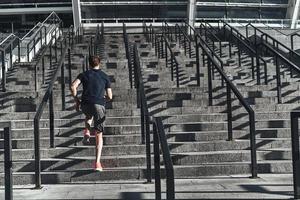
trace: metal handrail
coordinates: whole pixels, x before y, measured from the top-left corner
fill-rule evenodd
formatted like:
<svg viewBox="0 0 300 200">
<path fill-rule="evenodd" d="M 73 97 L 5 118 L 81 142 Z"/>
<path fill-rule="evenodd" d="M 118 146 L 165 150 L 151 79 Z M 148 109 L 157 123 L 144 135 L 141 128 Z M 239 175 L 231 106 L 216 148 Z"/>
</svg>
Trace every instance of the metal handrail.
<svg viewBox="0 0 300 200">
<path fill-rule="evenodd" d="M 129 44 L 127 31 L 126 30 L 126 25 L 124 22 L 123 27 L 123 36 L 125 47 L 126 59 L 127 57 L 128 70 L 129 76 L 128 74 L 130 86 L 131 90 L 133 87 L 133 65 L 132 56 L 130 54 Z M 135 82 L 134 84 L 136 84 Z"/>
<path fill-rule="evenodd" d="M 162 31 L 167 35 L 168 39 L 171 39 L 169 40 L 173 41 L 173 31 L 172 33 L 171 28 L 167 22 L 168 21 L 164 21 L 163 23 L 162 21 L 162 28 L 163 30 Z"/>
<path fill-rule="evenodd" d="M 290 37 L 292 35 L 300 32 L 300 30 L 297 30 L 291 33 L 287 34 L 283 32 L 282 32 L 279 30 L 264 23 L 261 24 L 263 24 L 269 29 L 271 29 L 287 37 Z"/>
<path fill-rule="evenodd" d="M 46 45 L 40 53 L 38 58 L 35 62 L 34 66 L 35 72 L 35 91 L 38 91 L 39 87 L 37 71 L 38 71 L 38 66 L 40 62 L 42 65 L 42 79 L 43 85 L 45 82 L 45 55 L 48 48 L 50 49 L 50 53 L 49 58 L 50 56 L 50 60 L 49 64 L 51 69 L 52 67 L 52 46 L 54 42 L 54 51 L 55 59 L 56 63 L 58 60 L 58 56 L 57 39 L 58 41 L 56 34 L 54 35 L 56 36 L 52 36 L 50 42 L 47 44 Z M 62 46 L 63 48 L 63 43 L 64 41 L 66 47 L 67 42 L 67 38 L 65 38 L 63 42 L 63 40 L 60 40 L 61 51 L 63 51 Z M 70 47 L 71 45 L 70 39 L 69 42 L 70 42 L 68 46 Z M 71 34 L 68 33 L 65 37 L 66 37 Z M 68 57 L 70 57 L 70 55 L 68 52 Z M 67 30 L 70 31 L 70 29 Z M 69 64 L 70 66 L 70 61 Z M 70 60 L 69 58 L 68 60 Z M 61 53 L 62 55 L 62 52 Z M 69 74 L 70 76 L 70 73 Z"/>
<path fill-rule="evenodd" d="M 262 42 L 263 43 L 259 43 L 262 45 L 275 55 L 276 75 L 277 73 L 276 79 L 277 77 L 277 91 L 278 103 L 282 103 L 281 85 L 280 70 L 280 65 L 278 61 L 278 58 L 284 63 L 289 66 L 289 68 L 294 70 L 295 71 L 299 74 L 300 74 L 300 67 L 295 64 L 289 60 L 289 59 L 284 56 L 270 45 Z"/>
<path fill-rule="evenodd" d="M 202 23 L 204 23 L 207 27 L 208 25 L 210 29 L 216 31 L 214 32 L 218 33 L 218 30 L 209 23 L 207 21 L 203 20 Z M 219 29 L 219 26 L 218 27 Z M 215 35 L 215 34 L 214 33 L 214 35 Z"/>
<path fill-rule="evenodd" d="M 181 34 L 182 34 L 184 38 L 184 52 L 186 56 L 187 53 L 187 43 L 188 41 L 189 51 L 189 58 L 193 57 L 192 56 L 192 42 L 191 40 L 186 33 L 186 32 L 183 31 L 177 23 L 175 26 L 175 36 L 177 42 L 178 38 L 178 32 L 176 32 L 176 30 L 179 30 L 179 44 L 180 46 Z"/>
<path fill-rule="evenodd" d="M 25 34 L 22 38 L 19 37 L 13 33 L 12 33 L 8 36 L 7 37 L 7 38 L 12 37 L 12 36 L 17 38 L 22 41 L 26 39 L 29 35 L 30 34 L 35 31 L 35 36 L 38 33 L 45 24 L 50 18 L 50 17 L 54 16 L 59 20 L 57 21 L 61 22 L 61 20 L 58 15 L 54 12 L 52 12 L 42 23 L 40 22 L 37 23 L 34 27 L 30 29 L 30 31 Z M 39 27 L 37 31 L 34 30 L 38 27 Z M 0 47 L 2 43 L 1 41 L 0 45 Z"/>
<path fill-rule="evenodd" d="M 13 164 L 12 155 L 12 141 L 11 122 L 1 122 L 0 127 L 4 129 L 4 133 L 3 131 L 4 137 L 4 174 L 5 178 L 4 182 L 5 186 L 5 200 L 12 200 L 13 198 L 13 179 L 12 168 Z"/>
<path fill-rule="evenodd" d="M 300 112 L 298 111 L 293 111 L 290 113 L 291 125 L 291 136 L 292 150 L 292 154 L 293 174 L 293 181 L 294 195 L 294 199 L 300 199 L 300 161 L 299 142 L 299 125 Z"/>
<path fill-rule="evenodd" d="M 247 111 L 249 115 L 250 129 L 251 153 L 252 173 L 252 177 L 257 177 L 257 168 L 256 159 L 256 155 L 255 128 L 255 115 L 254 111 L 251 107 L 246 101 L 239 91 L 229 79 L 227 76 L 218 64 L 214 59 L 210 53 L 202 46 L 203 49 L 206 55 L 211 62 L 212 66 L 213 64 L 217 70 L 222 77 L 225 81 L 227 86 L 227 97 L 229 94 L 230 99 L 229 101 L 231 105 L 230 89 L 231 90 L 232 90 L 235 95 Z M 201 42 L 205 42 L 200 40 L 199 44 L 201 45 Z M 228 120 L 231 121 L 231 122 L 228 123 L 232 123 L 232 121 L 231 120 L 233 119 Z M 212 92 L 212 88 L 210 91 Z M 232 127 L 232 124 L 231 126 L 228 127 Z"/>
<path fill-rule="evenodd" d="M 155 169 L 154 173 L 155 177 L 155 196 L 157 200 L 161 200 L 161 190 L 160 153 L 160 145 L 163 156 L 164 163 L 166 174 L 166 191 L 166 198 L 169 200 L 174 200 L 175 198 L 174 170 L 170 152 L 163 124 L 161 118 L 155 118 L 151 121 L 150 117 L 144 85 L 140 63 L 140 58 L 136 44 L 134 44 L 132 49 L 133 53 L 129 55 L 133 54 L 134 68 L 134 76 L 137 89 L 137 93 L 139 101 L 137 105 L 140 105 L 141 117 L 141 128 L 142 134 L 145 134 L 146 138 L 146 146 L 147 168 L 147 181 L 151 183 L 151 162 L 150 139 L 150 123 L 154 124 L 153 125 L 153 131 L 154 153 L 154 161 Z M 125 29 L 126 34 L 126 28 L 124 25 Z"/>
<path fill-rule="evenodd" d="M 175 198 L 175 193 L 174 172 L 174 168 L 166 135 L 161 117 L 155 117 L 153 121 L 153 130 L 154 150 L 154 154 L 155 176 L 155 194 L 157 200 L 161 200 L 161 186 L 160 163 L 161 165 L 160 158 L 160 148 L 163 156 L 163 162 L 165 167 L 166 179 L 166 199 L 169 200 L 174 200 Z"/>
<path fill-rule="evenodd" d="M 42 30 L 44 27 L 45 31 L 45 44 L 47 44 L 47 36 L 46 29 L 44 25 L 47 20 L 49 20 L 52 16 L 59 17 L 53 11 L 41 24 L 40 22 L 28 33 L 22 38 L 20 38 L 14 34 L 11 34 L 4 39 L 1 43 L 0 46 L 5 45 L 4 47 L 0 47 L 2 64 L 2 81 L 1 79 L 2 85 L 2 89 L 5 93 L 6 89 L 6 72 L 9 68 L 13 67 L 13 52 L 17 45 L 17 51 L 18 57 L 16 61 L 21 62 L 21 46 L 23 41 L 27 40 L 27 36 L 31 33 L 35 30 L 37 26 L 41 27 L 35 33 L 34 37 L 33 37 L 28 41 L 26 41 L 27 55 L 27 60 L 29 63 L 30 59 L 30 51 L 31 53 L 33 49 L 34 51 L 34 56 L 36 53 L 36 43 L 37 45 L 40 39 L 41 43 L 41 47 L 42 45 Z M 10 65 L 8 67 L 5 65 L 5 61 L 6 51 L 9 50 Z M 60 21 L 59 20 L 59 25 L 63 22 L 58 18 Z M 50 33 L 52 36 L 52 34 L 54 30 L 52 29 Z M 35 39 L 38 34 L 39 39 Z M 57 31 L 57 27 L 56 26 L 55 31 Z M 31 47 L 29 46 L 33 43 Z"/>
<path fill-rule="evenodd" d="M 40 31 L 35 33 L 35 36 L 31 39 L 30 40 L 27 44 L 26 46 L 27 50 L 27 60 L 29 63 L 30 59 L 30 53 L 33 49 L 34 51 L 34 57 L 36 54 L 36 45 L 40 39 L 41 41 L 41 45 L 42 43 L 43 38 L 42 36 L 42 32 L 40 29 Z M 51 30 L 52 31 L 47 33 L 49 34 L 50 32 L 51 37 L 53 36 L 53 32 L 55 32 L 55 37 L 57 37 L 57 29 L 60 27 L 61 23 L 59 23 L 59 24 L 55 26 L 55 28 Z M 45 28 L 45 44 L 47 44 L 47 38 L 46 27 L 44 26 L 41 28 Z M 37 39 L 36 37 L 39 33 L 39 37 Z M 31 43 L 32 45 L 30 48 Z"/>
<path fill-rule="evenodd" d="M 147 99 L 146 97 L 144 84 L 142 74 L 140 62 L 140 58 L 136 44 L 135 43 L 132 49 L 131 48 L 131 52 L 133 63 L 134 71 L 134 75 L 136 86 L 138 101 L 137 105 L 138 105 L 140 109 L 141 119 L 141 131 L 143 140 L 142 143 L 146 145 L 146 150 L 147 170 L 147 181 L 149 184 L 152 180 L 151 165 L 151 150 L 150 129 L 150 115 L 147 103 Z"/>
<path fill-rule="evenodd" d="M 286 56 L 282 55 L 282 54 L 278 48 L 274 49 L 274 45 L 272 45 L 263 40 L 263 37 L 259 38 L 261 39 L 259 44 L 255 36 L 255 44 L 255 45 L 258 50 L 259 48 L 257 47 L 261 45 L 264 47 L 268 49 L 268 51 L 273 53 L 275 58 L 276 71 L 277 77 L 276 75 L 277 87 L 277 97 L 278 103 L 282 103 L 281 83 L 280 70 L 281 65 L 279 63 L 278 58 L 290 68 L 291 78 L 293 75 L 292 70 L 296 71 L 299 75 L 300 73 L 299 66 L 295 64 L 292 60 L 288 59 Z M 255 27 L 251 24 L 246 25 L 249 26 L 253 27 L 255 31 L 255 35 L 257 31 L 263 34 L 265 33 L 259 29 Z M 247 32 L 247 37 L 249 36 Z"/>
<path fill-rule="evenodd" d="M 285 21 L 285 23 L 289 23 L 293 20 L 289 19 L 259 19 L 241 18 L 221 18 L 225 21 L 229 23 L 237 23 L 241 24 L 242 22 L 249 23 L 260 23 L 260 24 L 264 22 L 264 23 L 273 22 L 273 25 L 274 24 L 279 24 L 274 22 L 280 22 L 280 25 L 283 25 Z M 221 19 L 219 18 L 195 18 L 196 22 L 205 20 L 213 22 L 214 20 L 216 23 Z"/>
<path fill-rule="evenodd" d="M 240 50 L 240 46 L 238 45 L 242 44 L 244 48 L 246 48 L 251 55 L 253 56 L 251 60 L 252 62 L 252 76 L 253 80 L 255 76 L 254 73 L 254 61 L 253 57 L 257 58 L 256 59 L 256 66 L 257 84 L 260 85 L 260 61 L 262 61 L 264 65 L 264 72 L 265 84 L 269 83 L 268 82 L 267 75 L 267 63 L 264 58 L 261 57 L 258 53 L 257 49 L 253 49 L 250 45 L 249 47 L 249 40 L 244 36 L 236 29 L 230 25 L 226 22 L 221 20 L 221 21 L 223 24 L 224 33 L 224 37 L 226 37 L 226 28 L 227 26 L 230 30 L 230 36 L 233 36 L 237 40 L 239 52 Z M 240 51 L 239 54 L 239 66 L 241 66 L 241 60 Z M 230 56 L 232 54 L 231 51 L 231 47 L 229 48 L 230 52 Z M 235 33 L 235 34 L 233 33 L 234 31 Z"/>
<path fill-rule="evenodd" d="M 293 33 L 290 37 L 291 43 L 291 49 L 294 50 L 295 50 L 294 47 L 294 38 L 296 37 L 300 37 L 300 35 L 297 31 L 297 33 Z"/>
<path fill-rule="evenodd" d="M 161 58 L 165 58 L 166 60 L 166 69 L 168 66 L 168 61 L 169 63 L 168 56 L 168 51 L 169 49 L 171 60 L 171 80 L 174 81 L 174 66 L 175 64 L 176 82 L 176 86 L 177 88 L 180 87 L 179 72 L 179 63 L 168 41 L 165 34 L 162 34 L 161 36 L 162 48 L 159 49 L 160 51 L 159 55 L 161 55 Z"/>
<path fill-rule="evenodd" d="M 300 54 L 297 52 L 288 47 L 284 44 L 278 41 L 278 40 L 266 33 L 264 33 L 261 35 L 261 39 L 263 39 L 265 37 L 264 41 L 268 43 L 268 39 L 270 39 L 272 42 L 274 47 L 275 47 L 279 50 L 280 50 L 279 47 L 283 47 L 283 49 L 287 50 L 290 56 L 293 55 L 291 56 L 296 55 L 298 59 L 299 57 L 300 59 Z"/>
<path fill-rule="evenodd" d="M 50 147 L 54 149 L 54 115 L 53 94 L 53 87 L 55 82 L 56 82 L 59 72 L 61 71 L 62 77 L 64 74 L 64 64 L 66 53 L 68 48 L 66 46 L 57 65 L 57 67 L 53 75 L 45 93 L 41 102 L 39 105 L 34 118 L 34 140 L 35 162 L 35 187 L 37 188 L 41 188 L 41 172 L 40 151 L 40 131 L 39 124 L 44 110 L 48 101 L 49 101 L 49 119 L 50 123 L 49 127 L 50 131 Z M 66 94 L 62 94 L 62 101 L 63 105 L 65 103 L 64 96 Z M 63 88 L 64 81 L 61 81 L 62 86 Z M 61 79 L 64 80 L 64 77 Z M 66 40 L 66 38 L 63 39 Z"/>
<path fill-rule="evenodd" d="M 256 43 L 254 44 L 257 44 L 257 40 L 256 37 L 258 36 L 257 33 L 258 32 L 262 33 L 261 34 L 261 39 L 268 43 L 268 39 L 270 39 L 273 46 L 280 50 L 279 47 L 281 47 L 286 50 L 287 50 L 290 56 L 296 55 L 299 59 L 300 58 L 300 54 L 292 49 L 288 47 L 284 44 L 268 34 L 264 32 L 258 28 L 254 26 L 250 23 L 246 26 L 246 36 L 248 39 L 249 35 L 248 30 L 250 25 L 253 29 L 254 27 L 255 33 L 254 31 L 255 41 Z"/>
<path fill-rule="evenodd" d="M 208 49 L 206 43 L 200 35 L 196 31 L 194 28 L 189 26 L 194 32 L 195 37 L 196 41 L 196 48 L 202 47 L 203 56 L 207 56 L 208 77 L 209 97 L 210 107 L 212 104 L 212 94 L 213 90 L 212 85 L 212 80 L 211 76 L 212 66 L 214 66 L 217 70 L 226 84 L 227 92 L 227 107 L 228 113 L 227 111 L 228 123 L 228 140 L 233 140 L 232 133 L 232 106 L 231 91 L 233 92 L 239 101 L 249 114 L 250 137 L 251 159 L 251 170 L 252 178 L 257 178 L 257 162 L 256 153 L 255 120 L 255 113 L 254 111 L 241 94 L 237 88 L 230 80 L 227 76 L 218 62 L 214 59 L 219 57 L 215 52 Z M 199 43 L 198 41 L 199 38 Z"/>
<path fill-rule="evenodd" d="M 206 25 L 209 25 L 211 29 L 212 26 L 209 23 L 205 22 L 205 25 L 201 23 L 200 26 L 200 34 L 201 32 L 201 28 L 204 28 L 205 38 L 209 38 L 207 34 L 208 31 L 210 33 L 209 36 L 213 36 L 214 39 L 217 40 L 218 44 L 219 42 L 219 53 L 221 58 L 222 56 L 222 41 L 209 29 L 207 29 Z M 215 47 L 214 42 L 215 41 L 211 40 L 213 43 L 213 50 L 215 50 Z"/>
<path fill-rule="evenodd" d="M 123 24 L 123 34 L 124 40 L 127 59 L 128 60 L 129 76 L 131 87 L 133 87 L 133 82 L 132 78 L 134 77 L 134 87 L 136 88 L 137 106 L 140 110 L 141 122 L 141 144 L 145 144 L 146 148 L 147 175 L 146 176 L 148 184 L 152 181 L 151 164 L 151 157 L 150 124 L 150 116 L 148 108 L 144 85 L 141 68 L 140 63 L 140 58 L 136 44 L 131 44 L 128 39 L 128 36 L 126 28 L 126 24 Z"/>
</svg>

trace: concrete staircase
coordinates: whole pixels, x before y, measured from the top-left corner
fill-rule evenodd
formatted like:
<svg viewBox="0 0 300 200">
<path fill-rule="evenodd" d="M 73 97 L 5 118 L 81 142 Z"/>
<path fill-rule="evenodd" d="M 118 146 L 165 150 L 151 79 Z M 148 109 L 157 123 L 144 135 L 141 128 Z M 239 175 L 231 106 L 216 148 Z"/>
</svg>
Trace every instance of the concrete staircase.
<svg viewBox="0 0 300 200">
<path fill-rule="evenodd" d="M 176 82 L 171 80 L 170 65 L 165 66 L 165 58 L 158 59 L 151 44 L 146 42 L 144 35 L 140 34 L 129 34 L 129 41 L 137 43 L 140 54 L 148 104 L 151 115 L 163 117 L 175 171 L 175 178 L 198 178 L 204 176 L 229 175 L 236 174 L 250 174 L 251 169 L 248 115 L 237 99 L 233 96 L 234 123 L 233 141 L 227 141 L 226 89 L 221 87 L 220 81 L 217 75 L 213 81 L 214 89 L 214 106 L 208 106 L 207 67 L 201 65 L 201 87 L 195 86 L 195 57 L 188 58 L 179 44 L 175 42 L 170 42 L 180 62 L 180 88 L 176 88 Z M 102 48 L 103 69 L 111 78 L 114 97 L 113 103 L 108 103 L 106 128 L 104 135 L 104 150 L 102 160 L 105 170 L 99 174 L 91 170 L 94 153 L 94 138 L 91 145 L 82 145 L 83 115 L 74 110 L 74 103 L 67 86 L 66 103 L 67 107 L 66 111 L 61 111 L 61 94 L 59 80 L 55 90 L 55 148 L 49 148 L 48 112 L 44 113 L 41 122 L 42 183 L 92 182 L 118 180 L 137 180 L 144 181 L 146 174 L 145 145 L 141 145 L 140 120 L 140 113 L 136 105 L 136 91 L 129 88 L 128 70 L 122 34 L 105 35 L 105 43 Z M 274 66 L 271 58 L 267 56 L 269 73 L 268 85 L 257 85 L 255 80 L 252 80 L 249 65 L 250 59 L 246 54 L 242 54 L 243 68 L 237 67 L 237 53 L 230 59 L 228 53 L 228 41 L 223 39 L 223 59 L 226 64 L 225 71 L 251 106 L 255 110 L 256 122 L 257 153 L 259 173 L 292 173 L 291 157 L 289 112 L 293 109 L 298 109 L 299 84 L 297 78 L 292 79 L 286 78 L 283 83 L 283 104 L 278 104 L 276 100 L 276 92 L 274 76 Z M 20 82 L 20 88 L 1 94 L 2 110 L 0 118 L 4 121 L 11 120 L 13 125 L 13 165 L 15 184 L 26 184 L 33 183 L 34 177 L 33 120 L 37 103 L 41 100 L 44 91 L 36 92 L 32 90 L 33 84 L 30 80 L 24 88 L 25 82 Z M 76 77 L 82 70 L 82 59 L 88 52 L 87 45 L 90 40 L 87 35 L 82 42 L 75 45 L 72 51 L 72 78 Z M 17 74 L 11 75 L 13 81 L 11 88 L 18 87 L 17 81 L 26 81 L 29 77 L 21 77 L 22 71 L 16 69 Z M 28 103 L 18 104 L 18 98 L 23 98 L 26 92 Z M 289 71 L 283 71 L 286 77 L 289 77 Z M 3 147 L 3 139 L 0 139 L 0 146 Z M 3 183 L 3 174 L 1 174 L 0 182 Z M 3 161 L 3 149 L 0 156 Z"/>
<path fill-rule="evenodd" d="M 49 148 L 49 130 L 48 109 L 46 108 L 40 124 L 41 130 L 41 142 L 42 184 L 70 182 L 89 182 L 119 180 L 144 180 L 145 174 L 145 146 L 141 144 L 139 111 L 136 105 L 136 93 L 134 89 L 130 89 L 127 64 L 122 34 L 105 36 L 105 43 L 100 51 L 102 55 L 102 68 L 109 75 L 112 82 L 112 88 L 115 100 L 107 105 L 107 118 L 104 136 L 104 146 L 102 160 L 105 171 L 99 173 L 92 171 L 92 163 L 95 154 L 94 139 L 93 137 L 90 145 L 82 145 L 82 133 L 84 126 L 84 115 L 75 111 L 73 98 L 71 96 L 67 84 L 66 89 L 66 111 L 61 111 L 61 94 L 59 77 L 54 89 L 55 129 L 55 148 Z M 30 184 L 34 183 L 34 158 L 33 119 L 36 107 L 44 94 L 43 90 L 35 93 L 32 88 L 34 84 L 30 81 L 24 82 L 16 89 L 18 81 L 32 80 L 32 76 L 28 73 L 24 78 L 20 75 L 28 69 L 24 68 L 22 70 L 16 69 L 16 74 L 12 75 L 12 84 L 8 87 L 14 90 L 2 94 L 3 106 L 0 119 L 4 121 L 11 120 L 12 122 L 14 184 Z M 83 41 L 75 45 L 72 49 L 72 74 L 73 80 L 82 70 L 83 57 L 88 53 L 88 46 L 89 36 L 85 36 Z M 25 97 L 30 101 L 29 105 L 17 104 L 20 98 Z M 3 172 L 3 151 L 1 148 L 1 161 L 0 168 Z M 3 133 L 0 133 L 0 145 L 3 149 Z M 0 182 L 3 183 L 4 177 L 2 172 Z M 7 102 L 11 102 L 11 107 L 6 107 Z"/>
<path fill-rule="evenodd" d="M 184 55 L 182 47 L 170 41 L 177 55 L 177 59 L 182 61 L 180 65 L 181 73 L 187 77 L 187 81 L 179 88 L 175 88 L 176 84 L 170 81 L 170 66 L 165 68 L 165 58 L 159 59 L 152 57 L 142 58 L 145 83 L 148 87 L 146 91 L 151 114 L 163 117 L 174 166 L 176 178 L 189 178 L 205 176 L 240 174 L 251 174 L 249 127 L 249 115 L 233 95 L 233 113 L 234 141 L 227 141 L 226 88 L 221 88 L 221 83 L 217 74 L 213 83 L 214 88 L 213 99 L 214 106 L 208 107 L 207 67 L 201 65 L 201 87 L 195 87 L 195 60 L 189 58 Z M 242 67 L 238 67 L 236 46 L 233 47 L 234 55 L 230 59 L 228 53 L 228 41 L 222 39 L 223 53 L 222 59 L 225 64 L 225 70 L 227 74 L 247 101 L 255 111 L 256 123 L 256 139 L 258 166 L 258 173 L 292 173 L 289 114 L 291 110 L 298 109 L 299 89 L 298 78 L 289 79 L 289 72 L 286 68 L 281 72 L 285 77 L 282 81 L 283 104 L 277 104 L 274 60 L 270 57 L 264 57 L 268 62 L 268 85 L 257 85 L 256 80 L 252 80 L 252 72 L 249 64 L 251 60 L 247 54 L 242 54 Z M 154 76 L 158 84 L 148 81 Z"/>
</svg>

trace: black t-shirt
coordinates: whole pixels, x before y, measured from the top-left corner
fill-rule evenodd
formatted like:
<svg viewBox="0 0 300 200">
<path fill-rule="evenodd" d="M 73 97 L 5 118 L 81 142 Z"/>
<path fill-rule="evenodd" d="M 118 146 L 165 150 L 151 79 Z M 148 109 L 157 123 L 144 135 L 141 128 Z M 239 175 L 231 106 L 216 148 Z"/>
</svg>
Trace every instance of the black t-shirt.
<svg viewBox="0 0 300 200">
<path fill-rule="evenodd" d="M 81 99 L 82 100 L 82 104 L 96 104 L 105 105 L 106 103 L 104 96 L 106 89 L 111 87 L 111 84 L 108 76 L 104 72 L 99 69 L 91 69 L 87 71 L 78 75 L 77 79 L 79 79 L 83 85 L 83 91 Z"/>
</svg>

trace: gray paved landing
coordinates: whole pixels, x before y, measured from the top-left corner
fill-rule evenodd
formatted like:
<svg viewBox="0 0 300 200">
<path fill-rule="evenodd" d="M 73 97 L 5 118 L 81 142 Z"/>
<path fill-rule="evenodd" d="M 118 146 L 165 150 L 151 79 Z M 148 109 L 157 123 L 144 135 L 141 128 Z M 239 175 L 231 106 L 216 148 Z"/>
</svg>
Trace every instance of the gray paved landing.
<svg viewBox="0 0 300 200">
<path fill-rule="evenodd" d="M 284 174 L 280 175 L 263 174 L 259 179 L 250 179 L 245 176 L 233 176 L 211 177 L 196 179 L 176 179 L 176 199 L 291 199 L 293 196 L 292 179 L 292 175 L 288 175 Z M 154 184 L 144 184 L 139 181 L 128 181 L 124 182 L 89 183 L 56 184 L 58 185 L 44 185 L 43 189 L 39 190 L 33 190 L 33 185 L 19 186 L 14 187 L 14 199 L 26 200 L 41 199 L 113 199 L 120 199 L 128 194 L 133 195 L 142 196 L 142 199 L 154 199 Z M 3 186 L 0 189 L 0 199 L 4 199 L 4 191 Z M 138 197 L 132 199 L 138 200 Z M 129 200 L 130 198 L 122 198 Z"/>
</svg>

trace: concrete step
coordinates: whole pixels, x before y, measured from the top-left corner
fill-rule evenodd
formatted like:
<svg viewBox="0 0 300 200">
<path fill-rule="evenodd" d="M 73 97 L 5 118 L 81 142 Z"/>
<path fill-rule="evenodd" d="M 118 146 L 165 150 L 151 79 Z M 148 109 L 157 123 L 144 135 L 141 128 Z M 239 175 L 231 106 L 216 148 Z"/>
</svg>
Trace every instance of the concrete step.
<svg viewBox="0 0 300 200">
<path fill-rule="evenodd" d="M 63 171 L 76 170 L 92 168 L 92 165 L 96 157 L 87 156 L 83 157 L 74 157 L 70 156 L 70 157 L 61 158 L 57 158 L 41 159 L 41 166 L 43 171 Z M 125 168 L 126 167 L 141 167 L 145 166 L 146 160 L 144 155 L 125 155 L 121 156 L 103 156 L 101 159 L 101 164 L 106 168 L 112 168 L 110 169 L 121 167 Z M 34 163 L 35 163 L 34 159 L 23 159 L 13 161 L 13 168 L 14 172 L 34 172 Z M 0 169 L 4 169 L 1 165 Z"/>
<path fill-rule="evenodd" d="M 201 121 L 203 122 L 186 122 L 168 123 L 164 123 L 165 130 L 170 132 L 175 131 L 175 132 L 182 131 L 206 131 L 213 130 L 217 131 L 226 130 L 227 128 L 227 122 L 223 121 L 217 122 L 212 122 L 206 121 L 208 122 Z M 256 121 L 255 126 L 257 129 L 264 128 L 290 128 L 290 120 L 288 119 L 271 119 L 269 120 L 262 120 Z M 235 120 L 237 121 L 233 121 L 233 129 L 238 130 L 244 129 L 248 130 L 249 126 L 249 120 L 244 121 L 242 120 Z"/>
<path fill-rule="evenodd" d="M 65 158 L 69 156 L 73 157 L 77 157 L 94 156 L 95 154 L 95 146 L 81 146 L 77 145 L 79 146 L 66 147 L 46 148 L 41 148 L 40 153 L 41 151 L 41 158 Z M 111 156 L 132 155 L 137 155 L 144 154 L 145 150 L 145 145 L 127 144 L 129 145 L 106 145 L 103 149 L 103 156 Z M 20 159 L 30 159 L 34 158 L 34 149 L 13 149 L 13 160 Z M 0 149 L 1 154 L 0 156 L 0 160 L 4 160 L 3 149 Z M 83 144 L 80 141 L 81 145 Z"/>
<path fill-rule="evenodd" d="M 227 111 L 226 106 L 220 106 L 214 105 L 216 106 L 209 106 L 211 107 L 205 106 L 184 107 L 173 107 L 165 108 L 163 107 L 151 110 L 150 114 L 157 116 L 171 115 L 182 114 L 188 114 L 209 113 L 226 113 Z M 256 112 L 258 111 L 263 112 L 272 111 L 279 111 L 277 112 L 283 111 L 287 112 L 293 110 L 298 110 L 300 109 L 298 105 L 296 104 L 278 104 L 274 105 L 251 105 L 251 106 Z M 233 106 L 232 110 L 233 109 L 234 113 L 245 112 L 245 108 L 242 106 Z"/>
<path fill-rule="evenodd" d="M 113 180 L 140 180 L 146 178 L 146 169 L 143 167 L 127 167 L 123 168 L 119 167 L 120 168 L 106 168 L 102 173 L 94 172 L 91 168 L 87 169 L 74 170 L 64 171 L 60 171 L 42 172 L 42 184 L 52 184 L 89 181 L 94 182 L 98 181 Z M 174 166 L 174 170 L 175 178 L 192 178 L 204 176 L 212 176 L 234 174 L 250 174 L 251 170 L 251 166 L 249 162 L 237 162 L 233 163 L 215 163 L 198 165 Z M 290 161 L 263 161 L 258 163 L 258 173 L 292 173 L 292 165 Z M 16 172 L 12 175 L 16 184 L 34 184 L 34 172 Z M 3 172 L 0 177 L 0 183 L 4 185 L 4 177 Z M 160 178 L 165 178 L 163 167 L 162 170 L 162 177 Z"/>
<path fill-rule="evenodd" d="M 222 131 L 184 131 L 186 132 L 180 131 L 175 131 L 169 132 L 167 133 L 168 141 L 171 142 L 184 142 L 205 141 L 213 141 L 222 140 L 224 141 L 228 139 L 228 133 L 227 129 Z M 257 128 L 256 131 L 256 137 L 258 141 L 260 137 L 261 138 L 264 139 L 264 138 L 272 140 L 273 139 L 279 138 L 279 139 L 283 138 L 284 140 L 291 137 L 290 128 Z M 233 138 L 236 140 L 242 139 L 247 141 L 250 137 L 248 131 L 244 130 L 234 130 L 233 133 Z"/>
<path fill-rule="evenodd" d="M 4 121 L 11 120 L 17 120 L 15 119 L 22 120 L 33 120 L 34 116 L 35 116 L 36 112 L 14 112 L 4 113 L 4 112 L 0 114 L 0 120 Z M 138 108 L 134 109 L 129 109 L 123 108 L 125 109 L 108 109 L 106 110 L 106 114 L 107 118 L 114 117 L 121 117 L 119 116 L 126 117 L 135 117 L 140 115 L 140 111 Z M 84 119 L 85 117 L 83 113 L 74 110 L 72 111 L 56 111 L 55 110 L 54 115 L 56 119 Z M 40 119 L 49 119 L 49 114 L 48 110 L 45 110 L 42 115 Z"/>
<path fill-rule="evenodd" d="M 105 120 L 105 124 L 106 126 L 123 125 L 136 125 L 140 123 L 140 118 L 138 117 L 109 117 Z M 84 124 L 84 119 L 56 119 L 54 122 L 55 127 L 76 127 L 76 126 Z M 34 127 L 33 120 L 15 120 L 11 121 L 12 128 L 32 128 Z M 49 127 L 49 120 L 47 119 L 43 119 L 41 120 L 40 121 L 40 127 L 43 128 Z"/>
<path fill-rule="evenodd" d="M 210 153 L 217 151 L 233 151 L 240 152 L 240 150 L 250 150 L 250 139 L 236 139 L 232 141 L 220 140 L 216 140 L 216 139 L 212 141 L 189 141 L 173 142 L 171 141 L 167 143 L 169 143 L 169 147 L 172 153 L 188 153 L 192 152 L 199 153 L 212 152 Z M 259 151 L 268 149 L 271 152 L 274 148 L 274 152 L 277 149 L 282 148 L 286 148 L 291 145 L 290 138 L 257 138 L 257 148 Z M 291 159 L 291 157 L 290 157 L 286 159 Z M 288 150 L 291 151 L 291 149 Z"/>
<path fill-rule="evenodd" d="M 141 144 L 141 134 L 132 134 L 128 135 L 105 135 L 103 143 L 106 145 L 116 145 L 137 144 Z M 83 133 L 78 133 L 77 135 L 73 135 L 68 137 L 60 136 L 56 135 L 55 140 L 55 146 L 60 147 L 70 147 L 74 146 L 83 145 L 83 141 L 82 143 L 83 137 Z M 17 149 L 27 149 L 34 148 L 34 140 L 33 135 L 28 135 L 27 137 L 21 138 L 13 138 L 12 141 L 12 148 Z M 42 135 L 40 139 L 40 143 L 41 147 L 45 148 L 49 147 L 49 135 Z M 91 136 L 89 144 L 84 144 L 85 145 L 94 146 L 95 144 L 95 137 Z M 4 148 L 4 138 L 0 139 L 0 148 Z"/>
<path fill-rule="evenodd" d="M 234 163 L 235 162 L 251 162 L 251 158 L 250 151 L 248 150 L 242 150 L 238 151 L 226 151 L 204 152 L 196 152 L 180 153 L 172 154 L 172 159 L 174 164 L 177 165 L 189 165 L 209 163 L 230 162 Z M 284 151 L 280 150 L 276 151 L 272 150 L 273 151 L 264 151 L 259 150 L 257 153 L 258 160 L 264 160 L 269 159 L 274 160 L 286 160 L 291 158 L 291 151 Z"/>
</svg>

